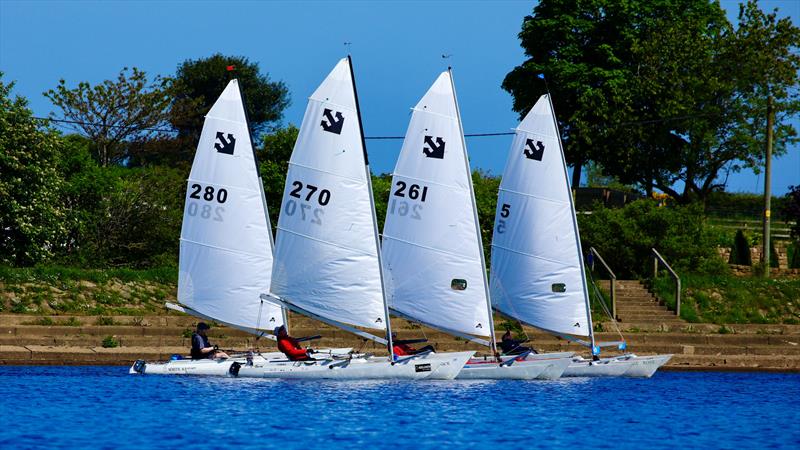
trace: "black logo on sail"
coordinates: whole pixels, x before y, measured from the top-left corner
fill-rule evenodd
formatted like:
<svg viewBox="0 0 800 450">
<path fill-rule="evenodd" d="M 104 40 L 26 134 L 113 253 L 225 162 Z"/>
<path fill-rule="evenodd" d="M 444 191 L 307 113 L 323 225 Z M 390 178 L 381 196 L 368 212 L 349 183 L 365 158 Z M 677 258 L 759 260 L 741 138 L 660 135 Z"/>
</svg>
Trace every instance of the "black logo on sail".
<svg viewBox="0 0 800 450">
<path fill-rule="evenodd" d="M 342 113 L 337 111 L 334 116 L 332 109 L 325 108 L 323 112 L 324 117 L 321 123 L 323 130 L 329 132 L 339 135 L 342 130 L 344 119 Z"/>
<path fill-rule="evenodd" d="M 426 157 L 430 158 L 443 159 L 444 155 L 445 145 L 445 141 L 440 137 L 436 137 L 435 144 L 433 136 L 424 136 L 424 143 L 423 152 Z"/>
<path fill-rule="evenodd" d="M 226 140 L 223 132 L 218 131 L 216 134 L 216 140 L 219 141 L 215 143 L 214 148 L 220 153 L 228 154 L 229 155 L 233 155 L 236 141 L 233 135 L 230 133 L 227 134 L 227 140 Z"/>
<path fill-rule="evenodd" d="M 544 144 L 540 141 L 535 141 L 535 142 L 531 139 L 526 139 L 526 145 L 524 149 L 524 153 L 527 158 L 539 161 L 543 160 L 542 159 L 545 148 Z"/>
</svg>

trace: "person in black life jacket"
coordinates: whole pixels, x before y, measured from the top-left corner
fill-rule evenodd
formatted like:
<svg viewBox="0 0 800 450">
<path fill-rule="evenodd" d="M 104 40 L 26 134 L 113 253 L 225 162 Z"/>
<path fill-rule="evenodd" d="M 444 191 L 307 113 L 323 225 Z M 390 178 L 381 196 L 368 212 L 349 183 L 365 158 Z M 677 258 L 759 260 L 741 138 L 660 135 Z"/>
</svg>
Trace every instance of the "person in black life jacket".
<svg viewBox="0 0 800 450">
<path fill-rule="evenodd" d="M 521 344 L 526 341 L 521 341 L 513 339 L 511 333 L 508 328 L 505 333 L 501 338 L 500 347 L 503 353 L 507 355 L 518 355 L 530 351 L 534 353 L 538 353 L 530 347 L 521 346 Z"/>
<path fill-rule="evenodd" d="M 192 342 L 191 355 L 192 359 L 221 358 L 228 358 L 229 356 L 223 351 L 219 350 L 217 346 L 213 346 L 209 343 L 206 331 L 211 328 L 205 322 L 199 322 L 197 325 L 196 331 L 192 336 Z"/>
<path fill-rule="evenodd" d="M 297 340 L 288 335 L 285 326 L 281 325 L 274 329 L 274 334 L 277 339 L 278 349 L 287 356 L 288 359 L 292 361 L 307 361 L 315 359 L 310 356 L 314 351 L 310 348 L 305 349 L 300 346 Z"/>
</svg>

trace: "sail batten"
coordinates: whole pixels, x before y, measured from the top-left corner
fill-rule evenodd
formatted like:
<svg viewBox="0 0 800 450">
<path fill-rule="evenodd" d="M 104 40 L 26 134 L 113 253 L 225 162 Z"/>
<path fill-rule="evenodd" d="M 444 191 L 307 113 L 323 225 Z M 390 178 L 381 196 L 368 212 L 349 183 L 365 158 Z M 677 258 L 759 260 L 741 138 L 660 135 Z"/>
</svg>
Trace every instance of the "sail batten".
<svg viewBox="0 0 800 450">
<path fill-rule="evenodd" d="M 271 232 L 260 178 L 257 169 L 238 80 L 231 80 L 207 115 L 188 180 L 180 243 L 178 298 L 179 303 L 200 314 L 231 325 L 248 329 L 271 328 L 284 322 L 281 309 L 272 305 L 263 305 L 259 298 L 260 292 L 269 287 L 272 268 Z"/>
<path fill-rule="evenodd" d="M 582 261 L 570 190 L 555 120 L 549 99 L 546 95 L 541 97 L 517 128 L 500 185 L 492 246 L 491 283 L 493 304 L 496 309 L 523 322 L 557 334 L 588 336 L 592 330 L 587 318 L 587 303 Z"/>
</svg>

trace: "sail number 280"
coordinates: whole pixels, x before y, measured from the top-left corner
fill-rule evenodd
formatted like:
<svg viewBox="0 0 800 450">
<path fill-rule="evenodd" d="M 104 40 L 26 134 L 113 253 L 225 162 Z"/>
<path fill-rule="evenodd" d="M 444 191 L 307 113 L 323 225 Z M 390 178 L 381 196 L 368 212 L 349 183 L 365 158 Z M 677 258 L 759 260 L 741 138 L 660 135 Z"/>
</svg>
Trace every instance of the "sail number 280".
<svg viewBox="0 0 800 450">
<path fill-rule="evenodd" d="M 227 201 L 228 195 L 227 190 L 223 188 L 216 189 L 214 186 L 204 186 L 195 182 L 190 188 L 189 198 L 193 200 L 203 200 L 208 203 L 189 201 L 187 207 L 187 212 L 190 217 L 199 217 L 203 219 L 212 219 L 218 222 L 222 222 L 225 209 L 223 206 L 211 206 L 215 203 L 222 205 Z"/>
<path fill-rule="evenodd" d="M 313 224 L 322 225 L 322 218 L 325 212 L 321 207 L 325 206 L 330 202 L 331 196 L 331 192 L 327 189 L 320 189 L 319 187 L 299 181 L 293 181 L 291 190 L 288 195 L 293 198 L 288 199 L 285 206 L 284 211 L 288 216 L 294 216 L 299 211 L 300 219 L 304 221 L 309 220 Z M 299 199 L 300 203 L 298 209 L 298 201 L 293 199 Z M 317 204 L 312 206 L 315 202 Z"/>
</svg>

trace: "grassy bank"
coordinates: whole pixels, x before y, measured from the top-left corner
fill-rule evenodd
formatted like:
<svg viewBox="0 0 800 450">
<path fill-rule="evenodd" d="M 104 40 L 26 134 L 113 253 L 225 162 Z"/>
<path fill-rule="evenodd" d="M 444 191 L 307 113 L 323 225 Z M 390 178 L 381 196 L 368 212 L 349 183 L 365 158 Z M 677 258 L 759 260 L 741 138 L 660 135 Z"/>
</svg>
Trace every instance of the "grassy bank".
<svg viewBox="0 0 800 450">
<path fill-rule="evenodd" d="M 117 315 L 143 315 L 163 312 L 164 301 L 175 300 L 177 273 L 176 268 L 163 268 L 143 270 L 117 269 L 100 270 L 59 267 L 14 268 L 0 267 L 0 313 L 48 315 L 54 314 Z"/>
<path fill-rule="evenodd" d="M 769 279 L 753 277 L 738 277 L 731 275 L 703 275 L 681 274 L 682 291 L 681 296 L 681 316 L 684 320 L 695 323 L 739 324 L 750 323 L 779 324 L 800 324 L 800 279 Z M 663 276 L 653 282 L 653 287 L 659 297 L 665 300 L 672 310 L 675 305 L 673 280 Z"/>
</svg>

